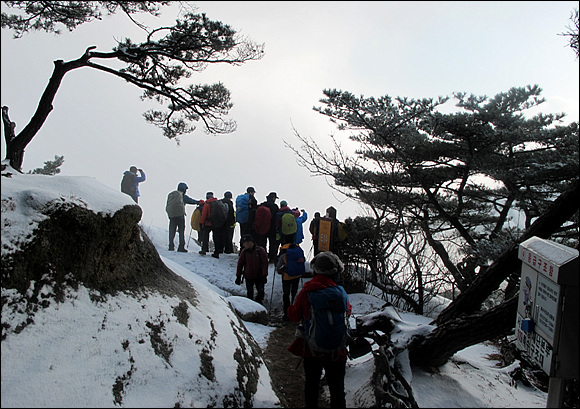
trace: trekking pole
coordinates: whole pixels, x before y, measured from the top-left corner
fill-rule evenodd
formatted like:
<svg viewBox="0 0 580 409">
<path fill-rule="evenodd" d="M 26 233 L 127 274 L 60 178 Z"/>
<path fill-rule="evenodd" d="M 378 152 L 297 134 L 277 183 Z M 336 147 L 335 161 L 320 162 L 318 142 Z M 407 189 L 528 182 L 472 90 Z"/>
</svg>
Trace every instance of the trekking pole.
<svg viewBox="0 0 580 409">
<path fill-rule="evenodd" d="M 191 234 L 193 229 L 191 228 L 190 227 L 189 237 L 188 239 L 186 248 L 188 249 L 189 248 L 189 244 L 191 239 Z"/>
<path fill-rule="evenodd" d="M 276 274 L 276 269 L 274 266 L 274 270 L 272 282 L 272 288 L 270 298 L 270 300 L 268 312 L 268 316 L 272 315 L 271 314 L 272 304 L 274 287 L 275 277 L 277 273 Z"/>
</svg>

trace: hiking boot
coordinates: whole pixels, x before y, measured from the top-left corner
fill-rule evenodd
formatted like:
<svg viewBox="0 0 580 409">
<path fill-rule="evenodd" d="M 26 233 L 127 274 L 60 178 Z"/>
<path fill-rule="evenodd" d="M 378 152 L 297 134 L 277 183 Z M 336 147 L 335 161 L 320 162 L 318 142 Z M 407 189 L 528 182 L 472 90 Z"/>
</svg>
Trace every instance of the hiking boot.
<svg viewBox="0 0 580 409">
<path fill-rule="evenodd" d="M 178 248 L 179 249 L 176 251 L 181 252 L 187 253 L 188 251 L 184 248 Z"/>
<path fill-rule="evenodd" d="M 219 259 L 219 254 L 217 253 L 213 253 L 211 256 L 217 259 Z"/>
<path fill-rule="evenodd" d="M 199 254 L 201 255 L 205 255 L 208 254 L 204 251 L 199 251 Z"/>
<path fill-rule="evenodd" d="M 169 251 L 173 251 L 176 249 L 173 247 L 169 247 L 168 249 Z"/>
</svg>

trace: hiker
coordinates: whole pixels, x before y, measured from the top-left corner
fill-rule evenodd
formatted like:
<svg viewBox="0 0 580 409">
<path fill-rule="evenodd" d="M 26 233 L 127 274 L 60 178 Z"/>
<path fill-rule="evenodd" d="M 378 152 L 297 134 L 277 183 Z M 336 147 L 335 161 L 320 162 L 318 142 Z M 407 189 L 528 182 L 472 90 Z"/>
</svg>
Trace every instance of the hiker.
<svg viewBox="0 0 580 409">
<path fill-rule="evenodd" d="M 326 375 L 326 379 L 330 393 L 331 407 L 346 407 L 344 385 L 345 370 L 347 355 L 345 341 L 333 352 L 322 353 L 312 352 L 310 345 L 311 340 L 297 337 L 287 350 L 303 359 L 305 378 L 304 386 L 305 402 L 305 407 L 318 407 L 319 387 L 323 368 Z M 311 310 L 311 299 L 317 304 L 319 299 L 315 297 L 330 289 L 338 295 L 338 302 L 333 303 L 345 308 L 342 312 L 346 319 L 351 315 L 352 307 L 348 301 L 348 297 L 342 286 L 337 284 L 345 267 L 338 256 L 331 252 L 322 252 L 315 256 L 310 263 L 313 273 L 313 278 L 304 284 L 294 303 L 288 308 L 288 317 L 292 322 L 303 322 L 307 334 L 310 330 L 307 326 L 312 323 Z M 329 332 L 321 332 L 325 328 L 320 324 L 318 335 L 323 337 Z M 346 325 L 344 329 L 346 341 Z M 331 342 L 338 338 L 334 336 Z M 328 314 L 320 314 L 325 317 Z"/>
<path fill-rule="evenodd" d="M 219 259 L 219 253 L 223 247 L 222 241 L 224 228 L 227 214 L 227 204 L 226 204 L 214 197 L 213 192 L 206 192 L 206 200 L 203 208 L 201 217 L 202 231 L 201 240 L 202 248 L 199 252 L 199 254 L 204 255 L 209 251 L 209 236 L 213 231 L 214 251 L 211 256 Z"/>
<path fill-rule="evenodd" d="M 131 166 L 129 170 L 123 173 L 123 177 L 121 183 L 121 192 L 125 193 L 133 198 L 133 199 L 137 204 L 140 194 L 138 187 L 140 183 L 146 180 L 145 172 L 141 169 L 135 166 Z M 137 172 L 139 172 L 141 176 L 137 176 Z"/>
<path fill-rule="evenodd" d="M 267 249 L 269 263 L 275 263 L 279 247 L 279 242 L 276 237 L 276 215 L 279 210 L 278 206 L 275 202 L 278 197 L 276 192 L 270 192 L 266 197 L 266 201 L 260 204 L 256 213 L 254 230 L 258 235 L 256 238 L 257 244 Z M 269 214 L 270 218 L 267 224 L 267 231 L 262 235 L 258 230 L 257 232 L 259 219 L 261 217 L 260 206 L 264 206 L 269 209 Z"/>
<path fill-rule="evenodd" d="M 298 215 L 296 219 L 297 228 L 294 240 L 295 245 L 296 244 L 301 244 L 304 238 L 303 227 L 303 223 L 306 222 L 306 221 L 308 217 L 307 213 L 304 209 L 298 210 L 298 208 L 294 208 L 296 209 L 293 209 L 293 213 Z"/>
<path fill-rule="evenodd" d="M 310 223 L 309 227 L 309 231 L 311 234 L 311 238 L 315 255 L 319 253 L 318 249 L 319 231 L 320 216 L 320 212 L 315 212 L 314 217 L 314 218 Z"/>
<path fill-rule="evenodd" d="M 265 284 L 267 283 L 268 267 L 267 253 L 263 247 L 257 245 L 251 235 L 247 234 L 242 237 L 242 249 L 238 259 L 235 284 L 240 285 L 244 278 L 246 282 L 247 298 L 262 304 L 265 296 Z M 254 299 L 254 285 L 257 293 Z"/>
<path fill-rule="evenodd" d="M 182 182 L 178 184 L 177 189 L 169 193 L 167 198 L 166 209 L 169 219 L 169 245 L 168 249 L 173 252 L 174 248 L 174 239 L 176 231 L 178 232 L 179 238 L 178 252 L 188 252 L 185 248 L 185 217 L 186 213 L 185 206 L 187 204 L 199 204 L 198 200 L 193 199 L 185 194 L 189 186 Z"/>
<path fill-rule="evenodd" d="M 245 235 L 254 233 L 252 228 L 255 216 L 255 212 L 258 206 L 257 201 L 254 196 L 256 192 L 254 187 L 247 187 L 246 193 L 238 195 L 236 199 L 236 220 L 239 224 L 240 228 L 240 251 L 242 246 L 241 238 Z"/>
<path fill-rule="evenodd" d="M 280 248 L 280 253 L 276 267 L 277 272 L 282 275 L 283 293 L 283 321 L 288 321 L 289 319 L 287 313 L 288 308 L 294 301 L 297 293 L 300 280 L 305 271 L 305 258 L 304 253 L 298 244 L 292 243 L 286 243 Z"/>
<path fill-rule="evenodd" d="M 228 210 L 224 231 L 222 243 L 223 243 L 223 252 L 226 254 L 231 254 L 234 252 L 233 245 L 233 238 L 236 224 L 235 215 L 234 205 L 232 200 L 233 196 L 231 191 L 226 191 L 222 200 L 222 202 L 227 204 Z"/>
<path fill-rule="evenodd" d="M 288 243 L 293 243 L 294 241 L 297 228 L 296 221 L 296 216 L 288 205 L 287 200 L 282 200 L 280 203 L 280 207 L 278 212 L 276 214 L 277 236 L 278 237 L 281 245 Z M 291 216 L 285 216 L 289 214 Z"/>
</svg>

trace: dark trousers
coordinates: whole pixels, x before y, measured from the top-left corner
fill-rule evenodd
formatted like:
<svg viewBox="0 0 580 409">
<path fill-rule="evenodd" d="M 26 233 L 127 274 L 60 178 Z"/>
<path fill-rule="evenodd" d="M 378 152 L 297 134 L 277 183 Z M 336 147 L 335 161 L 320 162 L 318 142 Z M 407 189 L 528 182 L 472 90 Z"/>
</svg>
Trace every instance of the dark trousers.
<svg viewBox="0 0 580 409">
<path fill-rule="evenodd" d="M 169 250 L 174 250 L 174 240 L 176 232 L 178 232 L 179 240 L 179 249 L 183 250 L 185 245 L 185 216 L 179 216 L 177 217 L 173 217 L 169 219 Z"/>
<path fill-rule="evenodd" d="M 289 280 L 282 280 L 283 286 L 283 313 L 286 318 L 287 316 L 287 310 L 289 306 L 293 303 L 297 293 L 299 285 L 300 278 L 297 278 Z"/>
<path fill-rule="evenodd" d="M 277 233 L 276 234 L 276 229 L 272 229 L 267 233 L 268 249 L 268 258 L 270 262 L 271 262 L 275 261 L 276 257 L 277 257 L 280 244 L 279 240 L 276 239 Z M 262 247 L 266 248 L 265 246 Z"/>
<path fill-rule="evenodd" d="M 233 241 L 234 232 L 235 228 L 235 224 L 233 228 L 230 226 L 226 227 L 226 232 L 225 236 L 224 249 L 226 254 L 230 254 L 234 252 Z"/>
<path fill-rule="evenodd" d="M 307 358 L 305 357 L 303 361 L 305 377 L 305 406 L 308 408 L 318 408 L 318 403 L 320 382 L 323 368 L 325 373 L 326 379 L 329 389 L 331 401 L 330 404 L 331 408 L 345 408 L 346 404 L 344 388 L 344 383 L 346 360 L 332 361 L 328 361 L 316 358 Z"/>
<path fill-rule="evenodd" d="M 214 254 L 215 253 L 217 254 L 224 253 L 226 242 L 227 228 L 225 225 L 219 228 L 212 228 L 213 233 L 213 237 L 215 248 Z"/>
<path fill-rule="evenodd" d="M 262 304 L 265 294 L 264 287 L 265 289 L 265 283 L 263 278 L 259 278 L 254 280 L 246 279 L 246 283 L 247 297 L 248 298 Z M 254 299 L 254 285 L 257 293 Z"/>
<path fill-rule="evenodd" d="M 202 251 L 207 253 L 209 250 L 209 238 L 210 234 L 212 231 L 212 227 L 210 226 L 202 226 L 200 233 L 201 248 L 201 252 Z M 214 243 L 215 241 L 215 236 L 214 238 Z"/>
</svg>

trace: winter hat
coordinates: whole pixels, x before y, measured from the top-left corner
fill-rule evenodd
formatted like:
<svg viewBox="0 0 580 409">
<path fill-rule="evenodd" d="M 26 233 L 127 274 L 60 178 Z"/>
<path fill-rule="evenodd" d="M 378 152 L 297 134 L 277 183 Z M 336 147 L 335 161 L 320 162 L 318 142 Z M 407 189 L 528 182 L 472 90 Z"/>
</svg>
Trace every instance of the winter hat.
<svg viewBox="0 0 580 409">
<path fill-rule="evenodd" d="M 214 197 L 214 196 L 213 192 L 209 191 L 211 192 L 207 192 L 206 195 L 206 199 L 209 199 Z"/>
<path fill-rule="evenodd" d="M 184 183 L 182 182 L 178 184 L 177 190 L 181 192 L 185 193 L 185 192 L 188 188 L 188 186 Z"/>
<path fill-rule="evenodd" d="M 342 273 L 344 270 L 344 265 L 337 255 L 329 251 L 318 253 L 311 261 L 310 264 L 312 269 L 314 273 L 318 274 L 327 275 L 334 275 L 338 273 Z"/>
<path fill-rule="evenodd" d="M 255 191 L 254 187 L 248 187 L 247 189 L 247 193 L 255 193 Z"/>
<path fill-rule="evenodd" d="M 242 238 L 242 244 L 246 242 L 254 242 L 254 241 L 253 237 L 249 234 L 245 234 Z"/>
<path fill-rule="evenodd" d="M 280 206 L 287 206 L 287 202 L 286 200 L 282 200 L 280 203 Z"/>
<path fill-rule="evenodd" d="M 227 190 L 224 194 L 224 198 L 231 198 L 233 197 L 232 192 L 228 191 Z"/>
<path fill-rule="evenodd" d="M 129 172 L 136 173 L 138 169 L 136 166 L 131 166 L 129 170 L 131 171 Z"/>
</svg>

